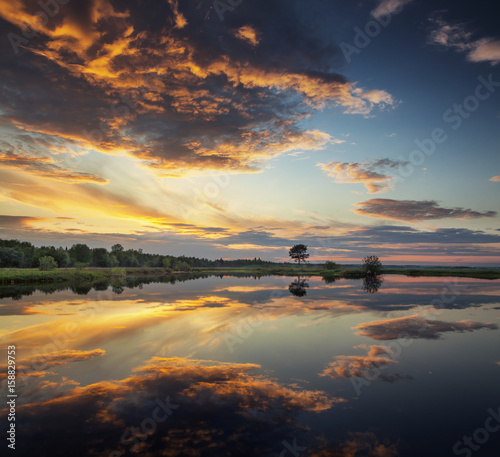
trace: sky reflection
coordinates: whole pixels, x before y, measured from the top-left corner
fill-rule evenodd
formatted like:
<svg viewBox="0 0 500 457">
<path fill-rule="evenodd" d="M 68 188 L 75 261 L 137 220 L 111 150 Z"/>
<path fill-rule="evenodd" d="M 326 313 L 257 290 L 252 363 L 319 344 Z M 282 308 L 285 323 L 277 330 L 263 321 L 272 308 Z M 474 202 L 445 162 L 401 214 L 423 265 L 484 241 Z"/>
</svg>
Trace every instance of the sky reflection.
<svg viewBox="0 0 500 457">
<path fill-rule="evenodd" d="M 362 281 L 342 280 L 327 285 L 318 278 L 308 278 L 307 296 L 291 295 L 288 285 L 297 278 L 267 277 L 260 278 L 212 277 L 173 284 L 151 283 L 114 293 L 111 288 L 80 296 L 64 290 L 48 295 L 37 292 L 20 300 L 2 299 L 2 341 L 17 344 L 19 404 L 20 455 L 32 455 L 31 442 L 48 450 L 56 436 L 61 454 L 86 455 L 277 455 L 297 446 L 305 456 L 358 456 L 437 455 L 429 451 L 439 449 L 443 456 L 462 434 L 480 424 L 482 413 L 500 401 L 498 392 L 499 370 L 498 294 L 500 281 L 440 278 L 409 278 L 386 276 L 379 292 L 366 294 Z M 401 426 L 417 414 L 422 419 L 421 404 L 427 404 L 432 417 L 425 420 L 429 430 L 453 413 L 458 419 L 443 427 L 443 438 L 437 442 L 429 437 L 415 445 L 413 429 Z M 178 407 L 153 429 L 151 419 L 159 400 L 164 405 L 167 400 Z M 456 389 L 468 390 L 467 415 L 461 414 Z M 433 300 L 442 297 L 444 289 L 449 300 L 441 307 L 432 307 Z M 74 443 L 87 443 L 87 447 L 76 450 Z M 428 402 L 431 397 L 440 408 Z"/>
</svg>

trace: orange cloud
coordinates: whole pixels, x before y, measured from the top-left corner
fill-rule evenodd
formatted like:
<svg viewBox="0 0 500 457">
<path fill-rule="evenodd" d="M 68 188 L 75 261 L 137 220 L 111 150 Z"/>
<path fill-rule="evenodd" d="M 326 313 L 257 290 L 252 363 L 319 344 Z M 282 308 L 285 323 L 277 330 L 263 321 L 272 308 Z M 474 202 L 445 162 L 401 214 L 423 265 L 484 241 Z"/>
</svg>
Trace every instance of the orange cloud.
<svg viewBox="0 0 500 457">
<path fill-rule="evenodd" d="M 302 411 L 322 412 L 344 400 L 330 397 L 323 392 L 287 387 L 261 374 L 252 374 L 261 367 L 254 364 L 241 364 L 179 358 L 153 358 L 145 366 L 137 368 L 127 379 L 105 381 L 65 390 L 58 388 L 63 384 L 71 386 L 68 380 L 44 384 L 43 388 L 24 397 L 30 403 L 18 406 L 20 425 L 32 439 L 24 442 L 22 450 L 29 450 L 59 436 L 59 449 L 72 449 L 78 436 L 89 444 L 83 452 L 108 455 L 115 448 L 119 453 L 128 450 L 146 455 L 168 442 L 169 450 L 192 453 L 201 447 L 209 447 L 219 455 L 237 454 L 238 450 L 251 448 L 270 451 L 280 450 L 282 440 L 276 439 L 285 431 L 292 433 L 300 428 L 295 417 Z M 147 418 L 156 425 L 153 430 L 141 426 Z M 65 434 L 60 434 L 60 421 L 65 423 Z M 135 433 L 131 426 L 137 426 Z M 263 434 L 263 427 L 269 431 Z M 78 450 L 72 454 L 79 456 Z M 278 434 L 273 431 L 279 428 Z"/>
<path fill-rule="evenodd" d="M 14 167 L 22 169 L 41 177 L 67 182 L 86 182 L 104 184 L 108 182 L 106 179 L 86 173 L 64 169 L 53 163 L 53 159 L 46 157 L 35 157 L 22 154 L 10 153 L 4 153 L 0 155 L 0 163 L 8 167 Z"/>
<path fill-rule="evenodd" d="M 50 353 L 40 356 L 33 356 L 25 358 L 16 362 L 16 370 L 21 377 L 25 376 L 34 377 L 42 377 L 47 374 L 46 370 L 57 366 L 69 364 L 69 363 L 83 361 L 95 357 L 104 355 L 105 351 L 101 349 L 94 350 L 87 351 L 73 350 L 64 350 Z M 7 379 L 7 365 L 0 366 L 0 379 Z"/>
<path fill-rule="evenodd" d="M 367 378 L 371 380 L 375 377 L 385 382 L 392 382 L 402 379 L 411 379 L 411 377 L 399 374 L 391 374 L 379 372 L 380 370 L 398 363 L 394 358 L 394 352 L 389 346 L 371 345 L 372 346 L 361 345 L 354 348 L 363 348 L 368 350 L 367 356 L 336 356 L 334 361 L 329 363 L 326 367 L 320 374 L 320 376 L 327 376 L 334 379 L 355 377 L 362 378 Z M 376 376 L 372 375 L 376 372 Z"/>
<path fill-rule="evenodd" d="M 373 162 L 366 161 L 361 163 L 331 162 L 327 164 L 319 163 L 318 166 L 331 177 L 335 178 L 337 183 L 363 183 L 368 191 L 368 193 L 374 193 L 385 192 L 391 188 L 391 184 L 395 177 L 390 175 L 391 169 L 394 174 L 396 169 L 405 164 L 405 162 L 397 161 L 390 159 L 380 159 Z"/>
<path fill-rule="evenodd" d="M 248 42 L 249 43 L 254 47 L 258 45 L 260 40 L 259 40 L 257 30 L 251 26 L 246 25 L 238 29 L 235 34 L 236 37 L 243 40 Z"/>
</svg>

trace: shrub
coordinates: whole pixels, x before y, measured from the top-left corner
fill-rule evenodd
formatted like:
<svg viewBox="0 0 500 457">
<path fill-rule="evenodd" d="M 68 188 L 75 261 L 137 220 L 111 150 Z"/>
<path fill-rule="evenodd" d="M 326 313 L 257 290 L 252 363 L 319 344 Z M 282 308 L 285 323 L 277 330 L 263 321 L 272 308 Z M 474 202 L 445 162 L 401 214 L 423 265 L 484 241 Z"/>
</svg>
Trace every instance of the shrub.
<svg viewBox="0 0 500 457">
<path fill-rule="evenodd" d="M 326 261 L 325 264 L 325 269 L 329 270 L 333 270 L 339 268 L 339 265 L 336 263 L 332 261 Z"/>
<path fill-rule="evenodd" d="M 54 258 L 50 256 L 44 256 L 39 259 L 39 269 L 43 271 L 48 271 L 56 269 L 58 265 Z"/>
<path fill-rule="evenodd" d="M 176 270 L 184 272 L 191 271 L 191 266 L 187 263 L 183 261 L 176 263 Z"/>
<path fill-rule="evenodd" d="M 382 264 L 377 256 L 368 256 L 363 259 L 363 269 L 366 274 L 370 274 L 375 275 L 380 273 L 382 269 Z"/>
<path fill-rule="evenodd" d="M 163 266 L 163 267 L 168 268 L 170 268 L 172 263 L 171 260 L 171 258 L 167 257 L 165 257 L 162 262 Z"/>
<path fill-rule="evenodd" d="M 111 271 L 112 276 L 125 276 L 126 274 L 126 270 L 123 268 L 117 267 L 113 267 Z"/>
</svg>

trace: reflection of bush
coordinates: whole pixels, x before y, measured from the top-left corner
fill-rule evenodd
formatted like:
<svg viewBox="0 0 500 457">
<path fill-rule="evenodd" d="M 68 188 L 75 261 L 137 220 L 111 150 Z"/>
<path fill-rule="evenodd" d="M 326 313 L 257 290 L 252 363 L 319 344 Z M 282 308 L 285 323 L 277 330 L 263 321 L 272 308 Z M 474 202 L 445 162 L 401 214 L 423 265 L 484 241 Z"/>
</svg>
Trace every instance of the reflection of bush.
<svg viewBox="0 0 500 457">
<path fill-rule="evenodd" d="M 296 281 L 295 279 L 289 286 L 289 291 L 294 295 L 300 297 L 305 296 L 307 293 L 306 288 L 308 288 L 309 284 L 306 280 L 299 277 Z"/>
<path fill-rule="evenodd" d="M 383 283 L 383 278 L 379 276 L 375 276 L 369 275 L 370 276 L 366 276 L 363 280 L 363 290 L 367 293 L 374 293 L 378 292 L 380 288 Z"/>
</svg>

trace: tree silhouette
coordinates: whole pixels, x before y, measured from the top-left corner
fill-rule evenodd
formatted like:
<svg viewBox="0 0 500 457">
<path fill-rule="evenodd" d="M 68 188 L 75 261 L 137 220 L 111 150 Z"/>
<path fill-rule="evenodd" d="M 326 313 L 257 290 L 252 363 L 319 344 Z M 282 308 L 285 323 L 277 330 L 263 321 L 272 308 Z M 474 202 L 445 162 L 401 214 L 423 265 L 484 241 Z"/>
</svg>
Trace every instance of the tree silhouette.
<svg viewBox="0 0 500 457">
<path fill-rule="evenodd" d="M 308 257 L 309 259 L 309 254 L 307 254 L 307 246 L 303 244 L 298 244 L 289 249 L 289 255 L 294 261 L 298 261 L 298 265 L 300 265 L 301 260 L 305 262 Z"/>
<path fill-rule="evenodd" d="M 380 274 L 380 273 L 382 269 L 382 264 L 377 256 L 368 256 L 363 259 L 363 267 L 362 267 L 364 271 L 367 275 L 375 275 Z"/>
</svg>

